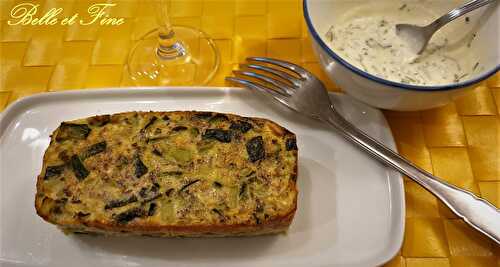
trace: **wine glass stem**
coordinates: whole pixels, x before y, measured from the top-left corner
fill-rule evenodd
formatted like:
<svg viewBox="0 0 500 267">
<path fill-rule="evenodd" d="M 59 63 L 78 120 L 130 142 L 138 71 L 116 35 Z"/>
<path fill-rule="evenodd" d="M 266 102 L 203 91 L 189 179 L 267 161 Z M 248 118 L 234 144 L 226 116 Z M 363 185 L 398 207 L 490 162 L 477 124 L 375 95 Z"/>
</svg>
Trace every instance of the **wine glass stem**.
<svg viewBox="0 0 500 267">
<path fill-rule="evenodd" d="M 185 46 L 177 39 L 174 31 L 170 22 L 169 13 L 169 9 L 168 4 L 166 0 L 155 0 L 155 6 L 154 6 L 156 13 L 156 19 L 159 26 L 158 31 L 158 45 L 156 53 L 159 60 L 173 60 L 177 58 L 185 56 L 187 53 Z"/>
</svg>

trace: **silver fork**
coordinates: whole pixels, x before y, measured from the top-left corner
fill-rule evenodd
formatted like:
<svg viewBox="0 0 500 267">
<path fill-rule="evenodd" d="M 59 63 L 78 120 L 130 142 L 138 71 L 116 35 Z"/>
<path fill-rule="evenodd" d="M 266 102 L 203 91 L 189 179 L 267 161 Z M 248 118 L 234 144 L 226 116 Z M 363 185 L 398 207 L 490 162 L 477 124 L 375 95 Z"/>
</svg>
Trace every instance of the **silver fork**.
<svg viewBox="0 0 500 267">
<path fill-rule="evenodd" d="M 500 210 L 485 200 L 476 196 L 472 193 L 450 184 L 417 167 L 411 162 L 366 134 L 342 117 L 331 103 L 328 93 L 322 82 L 311 73 L 299 66 L 288 62 L 274 59 L 258 57 L 247 58 L 248 64 L 241 64 L 241 70 L 234 71 L 235 77 L 226 77 L 227 80 L 256 91 L 268 96 L 295 111 L 327 123 L 345 138 L 365 150 L 375 158 L 412 179 L 429 191 L 447 205 L 450 209 L 467 223 L 496 242 L 500 245 Z"/>
</svg>

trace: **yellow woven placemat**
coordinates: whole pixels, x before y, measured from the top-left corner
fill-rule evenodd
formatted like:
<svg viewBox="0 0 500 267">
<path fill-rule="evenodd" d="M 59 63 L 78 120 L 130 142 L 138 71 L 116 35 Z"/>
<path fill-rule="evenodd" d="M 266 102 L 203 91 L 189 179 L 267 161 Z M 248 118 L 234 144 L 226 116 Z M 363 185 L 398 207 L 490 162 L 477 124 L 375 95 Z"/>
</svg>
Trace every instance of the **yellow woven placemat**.
<svg viewBox="0 0 500 267">
<path fill-rule="evenodd" d="M 84 13 L 91 2 L 110 2 L 118 4 L 109 10 L 112 17 L 125 17 L 125 24 L 118 26 L 100 26 L 96 24 L 88 26 L 8 26 L 7 22 L 12 7 L 25 1 L 0 0 L 0 111 L 17 98 L 41 92 L 99 87 L 126 86 L 132 85 L 125 70 L 126 59 L 131 45 L 142 35 L 156 25 L 150 2 L 142 0 L 102 1 L 51 0 L 29 1 L 40 5 L 39 14 L 48 11 L 51 7 L 63 8 L 63 14 Z M 400 152 L 423 168 L 452 183 L 481 195 L 496 205 L 500 207 L 499 146 L 500 134 L 499 129 L 500 73 L 453 103 L 438 109 L 422 112 L 385 112 L 396 140 Z M 171 0 L 173 23 L 188 25 L 203 29 L 215 39 L 222 56 L 222 65 L 211 85 L 224 86 L 224 76 L 229 75 L 233 67 L 247 56 L 265 56 L 280 58 L 300 64 L 316 74 L 325 82 L 330 90 L 341 90 L 326 79 L 312 52 L 303 20 L 300 0 Z M 404 244 L 399 254 L 387 266 L 500 266 L 500 248 L 471 229 L 453 215 L 430 194 L 410 180 L 405 179 L 406 203 L 406 227 Z"/>
</svg>

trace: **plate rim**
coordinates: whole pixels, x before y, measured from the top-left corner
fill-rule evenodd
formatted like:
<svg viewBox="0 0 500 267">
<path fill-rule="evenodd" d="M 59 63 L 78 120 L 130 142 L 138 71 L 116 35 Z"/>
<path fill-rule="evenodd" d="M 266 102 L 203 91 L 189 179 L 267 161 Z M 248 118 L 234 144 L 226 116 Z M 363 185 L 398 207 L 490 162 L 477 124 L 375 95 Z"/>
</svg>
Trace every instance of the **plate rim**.
<svg viewBox="0 0 500 267">
<path fill-rule="evenodd" d="M 222 93 L 229 92 L 233 93 L 246 90 L 245 89 L 234 87 L 183 86 L 175 86 L 171 87 L 110 87 L 50 92 L 44 92 L 20 98 L 13 102 L 2 112 L 0 112 L 0 146 L 5 138 L 1 138 L 11 123 L 13 118 L 19 115 L 19 111 L 23 112 L 29 109 L 30 107 L 47 100 L 60 100 L 64 101 L 66 97 L 71 99 L 79 95 L 83 95 L 89 97 L 99 95 L 119 96 L 121 94 L 131 95 L 145 93 L 153 94 L 158 93 L 195 93 L 205 92 L 206 93 L 213 93 L 217 92 Z M 388 262 L 396 256 L 402 247 L 405 229 L 406 205 L 403 175 L 387 166 L 386 165 L 389 190 L 390 208 L 391 213 L 399 213 L 399 216 L 393 215 L 391 220 L 392 226 L 390 233 L 397 231 L 396 234 L 380 253 L 371 259 L 373 265 L 378 266 Z M 336 92 L 327 92 L 331 95 L 334 95 L 343 98 L 350 98 L 347 100 L 360 104 L 374 112 L 378 113 L 378 119 L 377 123 L 381 123 L 384 131 L 385 145 L 396 152 L 398 152 L 397 146 L 389 124 L 386 118 L 381 110 L 367 105 L 354 99 L 348 95 Z M 360 261 L 357 265 L 364 264 Z M 4 262 L 1 258 L 0 262 Z"/>
</svg>

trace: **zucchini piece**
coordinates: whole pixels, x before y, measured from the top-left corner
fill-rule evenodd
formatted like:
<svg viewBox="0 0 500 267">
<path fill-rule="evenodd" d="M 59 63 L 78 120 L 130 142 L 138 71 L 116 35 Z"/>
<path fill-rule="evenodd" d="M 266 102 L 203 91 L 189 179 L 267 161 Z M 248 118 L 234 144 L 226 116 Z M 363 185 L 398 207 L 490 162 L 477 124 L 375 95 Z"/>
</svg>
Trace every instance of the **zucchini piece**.
<svg viewBox="0 0 500 267">
<path fill-rule="evenodd" d="M 76 213 L 75 216 L 79 218 L 83 218 L 88 216 L 92 213 L 87 213 L 80 211 Z"/>
<path fill-rule="evenodd" d="M 157 156 L 161 157 L 163 156 L 162 152 L 155 147 L 154 147 L 152 151 L 153 154 Z"/>
<path fill-rule="evenodd" d="M 61 175 L 64 170 L 65 165 L 59 165 L 55 166 L 47 166 L 46 169 L 44 177 L 44 180 L 47 180 L 52 177 Z"/>
<path fill-rule="evenodd" d="M 231 136 L 231 132 L 227 130 L 217 129 L 207 129 L 203 135 L 202 138 L 205 139 L 214 139 L 220 142 L 225 143 L 230 143 L 232 138 Z"/>
<path fill-rule="evenodd" d="M 177 148 L 173 148 L 168 152 L 169 156 L 173 157 L 176 161 L 182 164 L 183 164 L 187 163 L 191 161 L 193 157 L 193 153 L 190 150 Z"/>
<path fill-rule="evenodd" d="M 287 151 L 294 150 L 298 150 L 296 142 L 296 139 L 292 138 L 288 138 L 290 139 L 287 139 L 285 144 L 286 148 Z"/>
<path fill-rule="evenodd" d="M 177 132 L 187 130 L 188 128 L 184 126 L 177 126 L 173 128 L 172 127 L 172 131 Z"/>
<path fill-rule="evenodd" d="M 168 139 L 171 136 L 157 136 L 155 137 L 147 138 L 146 141 L 148 144 L 152 142 L 156 142 L 162 140 Z"/>
<path fill-rule="evenodd" d="M 240 188 L 239 195 L 240 198 L 246 193 L 247 189 L 247 184 L 244 182 L 243 182 Z"/>
<path fill-rule="evenodd" d="M 184 185 L 184 187 L 183 185 L 179 191 L 180 192 L 182 192 L 192 185 L 200 181 L 200 179 L 196 179 L 196 180 L 191 181 Z"/>
<path fill-rule="evenodd" d="M 208 141 L 202 141 L 198 146 L 198 151 L 201 153 L 203 153 L 210 150 L 210 149 L 214 147 L 215 143 L 216 142 Z"/>
<path fill-rule="evenodd" d="M 155 116 L 150 119 L 150 120 L 144 127 L 141 131 L 142 132 L 143 132 L 149 127 L 155 123 L 155 122 L 158 118 Z"/>
<path fill-rule="evenodd" d="M 64 150 L 58 153 L 58 159 L 59 159 L 65 163 L 66 163 L 66 164 L 70 162 L 70 156 L 68 155 L 68 151 L 66 150 Z"/>
<path fill-rule="evenodd" d="M 230 129 L 233 130 L 237 130 L 243 132 L 241 133 L 245 133 L 247 132 L 253 128 L 253 125 L 247 122 L 242 120 L 238 120 L 238 122 L 232 122 L 230 126 Z"/>
<path fill-rule="evenodd" d="M 157 204 L 153 202 L 153 203 L 150 204 L 148 211 L 147 216 L 153 216 L 157 208 Z"/>
<path fill-rule="evenodd" d="M 165 195 L 168 197 L 170 197 L 172 193 L 174 190 L 175 189 L 171 188 L 169 189 L 165 192 Z"/>
<path fill-rule="evenodd" d="M 82 152 L 81 158 L 84 160 L 92 156 L 96 155 L 105 151 L 107 147 L 107 142 L 105 141 L 103 141 L 90 146 L 83 154 Z"/>
<path fill-rule="evenodd" d="M 149 202 L 158 198 L 161 196 L 161 193 L 159 192 L 160 186 L 158 183 L 154 183 L 151 187 L 150 189 L 144 187 L 139 191 L 139 195 L 143 198 L 144 202 Z"/>
<path fill-rule="evenodd" d="M 142 161 L 140 158 L 141 157 L 137 154 L 134 158 L 134 163 L 135 173 L 136 178 L 140 178 L 141 177 L 148 172 L 148 168 L 147 167 Z"/>
<path fill-rule="evenodd" d="M 212 112 L 198 112 L 191 117 L 194 119 L 206 120 L 212 117 Z"/>
<path fill-rule="evenodd" d="M 212 212 L 213 212 L 219 215 L 221 220 L 224 221 L 225 219 L 225 217 L 222 211 L 218 209 L 214 208 L 213 207 Z"/>
<path fill-rule="evenodd" d="M 139 208 L 133 208 L 131 209 L 126 211 L 118 214 L 117 216 L 116 214 L 115 220 L 120 224 L 125 224 L 137 218 L 143 217 L 146 213 L 143 209 Z"/>
<path fill-rule="evenodd" d="M 71 139 L 83 140 L 87 138 L 91 131 L 87 124 L 80 124 L 66 123 L 62 122 L 60 126 L 56 138 L 56 142 L 60 142 Z"/>
<path fill-rule="evenodd" d="M 220 122 L 225 121 L 229 121 L 229 118 L 224 114 L 217 113 L 216 115 L 215 115 L 211 118 L 210 118 L 209 122 L 212 123 Z"/>
<path fill-rule="evenodd" d="M 246 148 L 249 159 L 252 163 L 257 161 L 265 158 L 265 152 L 263 140 L 262 136 L 257 136 L 248 141 L 246 145 Z"/>
<path fill-rule="evenodd" d="M 71 158 L 71 165 L 74 173 L 77 179 L 81 181 L 86 178 L 89 174 L 90 173 L 85 167 L 80 159 L 77 155 L 73 155 Z"/>
<path fill-rule="evenodd" d="M 138 201 L 136 196 L 134 195 L 132 195 L 132 196 L 126 199 L 114 200 L 110 201 L 109 203 L 105 205 L 104 209 L 106 210 L 115 208 L 122 207 L 127 205 Z"/>
<path fill-rule="evenodd" d="M 194 137 L 198 136 L 199 134 L 199 129 L 195 127 L 194 127 L 190 129 L 190 134 Z"/>
<path fill-rule="evenodd" d="M 243 177 L 247 177 L 251 176 L 255 174 L 255 170 L 254 172 L 251 168 L 243 168 L 240 172 L 240 176 Z"/>
</svg>

